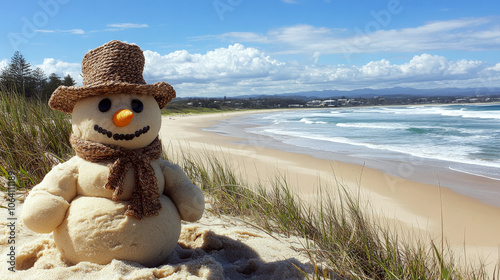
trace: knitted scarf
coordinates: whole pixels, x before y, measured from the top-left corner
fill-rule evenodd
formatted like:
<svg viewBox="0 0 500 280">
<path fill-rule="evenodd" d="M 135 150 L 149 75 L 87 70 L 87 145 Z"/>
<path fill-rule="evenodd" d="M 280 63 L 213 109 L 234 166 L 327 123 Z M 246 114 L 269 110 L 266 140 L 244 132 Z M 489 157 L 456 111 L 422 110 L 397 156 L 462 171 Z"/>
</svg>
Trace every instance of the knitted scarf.
<svg viewBox="0 0 500 280">
<path fill-rule="evenodd" d="M 85 160 L 96 163 L 108 162 L 112 162 L 107 182 L 104 187 L 113 191 L 112 197 L 113 201 L 118 201 L 118 196 L 122 194 L 123 190 L 124 177 L 131 166 L 135 171 L 135 187 L 132 194 L 128 208 L 125 214 L 130 216 L 134 216 L 139 219 L 145 217 L 157 215 L 162 206 L 159 197 L 158 185 L 154 170 L 150 163 L 151 160 L 157 159 L 161 156 L 162 147 L 158 137 L 149 145 L 142 148 L 131 150 L 118 146 L 105 144 L 82 140 L 74 135 L 71 135 L 70 142 L 77 155 Z"/>
</svg>

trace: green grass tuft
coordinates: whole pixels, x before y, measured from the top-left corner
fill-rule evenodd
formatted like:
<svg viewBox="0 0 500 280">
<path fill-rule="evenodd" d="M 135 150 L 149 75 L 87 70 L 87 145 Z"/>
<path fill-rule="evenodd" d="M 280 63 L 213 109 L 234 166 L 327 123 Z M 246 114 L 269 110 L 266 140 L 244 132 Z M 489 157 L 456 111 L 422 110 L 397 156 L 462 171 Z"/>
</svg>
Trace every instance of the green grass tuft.
<svg viewBox="0 0 500 280">
<path fill-rule="evenodd" d="M 68 115 L 51 109 L 46 104 L 34 99 L 27 99 L 14 93 L 0 92 L 0 169 L 5 177 L 7 171 L 12 171 L 16 173 L 18 188 L 32 187 L 43 179 L 46 173 L 50 171 L 53 165 L 66 160 L 72 156 L 72 150 L 69 143 L 69 136 L 71 132 L 71 124 Z"/>
<path fill-rule="evenodd" d="M 335 199 L 331 193 L 321 191 L 318 196 L 325 198 L 316 205 L 310 205 L 299 199 L 291 190 L 285 177 L 277 173 L 270 189 L 259 182 L 246 182 L 231 167 L 231 162 L 217 156 L 221 153 L 188 154 L 186 149 L 179 151 L 169 151 L 169 160 L 182 166 L 184 170 L 212 201 L 211 210 L 216 214 L 237 216 L 270 233 L 277 233 L 304 237 L 306 241 L 303 245 L 303 253 L 308 255 L 312 266 L 311 270 L 304 274 L 309 279 L 488 279 L 498 280 L 500 271 L 497 266 L 491 279 L 485 272 L 485 265 L 481 264 L 474 266 L 468 264 L 464 267 L 458 265 L 458 261 L 453 258 L 453 252 L 442 242 L 438 248 L 432 241 L 418 240 L 414 242 L 405 241 L 393 231 L 376 223 L 365 209 L 359 205 L 359 200 L 340 185 L 326 187 L 340 190 Z M 69 159 L 73 153 L 68 141 L 71 130 L 70 120 L 67 115 L 49 109 L 47 105 L 34 100 L 27 100 L 14 94 L 4 92 L 0 94 L 0 172 L 15 171 L 18 178 L 18 187 L 31 187 L 41 181 L 44 176 L 56 163 Z"/>
<path fill-rule="evenodd" d="M 340 189 L 337 200 L 330 193 L 320 192 L 319 197 L 325 198 L 316 205 L 310 205 L 299 199 L 290 189 L 284 176 L 277 174 L 271 188 L 265 187 L 259 182 L 255 182 L 251 185 L 241 180 L 242 176 L 232 170 L 230 161 L 220 157 L 220 153 L 189 154 L 184 147 L 181 151 L 169 151 L 169 160 L 182 166 L 191 179 L 212 199 L 212 213 L 223 215 L 231 215 L 245 218 L 256 226 L 270 232 L 303 237 L 308 241 L 303 246 L 303 252 L 309 256 L 312 266 L 312 279 L 468 279 L 496 279 L 487 277 L 483 263 L 473 267 L 461 268 L 453 258 L 453 252 L 447 247 L 438 248 L 432 241 L 417 240 L 417 243 L 402 239 L 387 227 L 382 227 L 367 215 L 367 210 L 360 206 L 356 195 L 350 193 L 340 185 L 331 186 L 327 189 Z"/>
</svg>

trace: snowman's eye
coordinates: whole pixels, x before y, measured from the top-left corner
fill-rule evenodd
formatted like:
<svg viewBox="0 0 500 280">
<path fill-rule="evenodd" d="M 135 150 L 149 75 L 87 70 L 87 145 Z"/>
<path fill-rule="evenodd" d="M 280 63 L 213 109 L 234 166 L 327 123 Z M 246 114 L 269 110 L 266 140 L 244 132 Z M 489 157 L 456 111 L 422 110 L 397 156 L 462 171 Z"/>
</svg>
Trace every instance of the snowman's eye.
<svg viewBox="0 0 500 280">
<path fill-rule="evenodd" d="M 111 106 L 111 100 L 107 98 L 104 99 L 99 102 L 99 103 L 98 107 L 101 112 L 106 112 L 110 110 Z"/>
<path fill-rule="evenodd" d="M 137 113 L 139 113 L 143 111 L 143 105 L 142 101 L 138 100 L 139 99 L 135 99 L 131 101 L 131 106 L 133 111 Z"/>
</svg>

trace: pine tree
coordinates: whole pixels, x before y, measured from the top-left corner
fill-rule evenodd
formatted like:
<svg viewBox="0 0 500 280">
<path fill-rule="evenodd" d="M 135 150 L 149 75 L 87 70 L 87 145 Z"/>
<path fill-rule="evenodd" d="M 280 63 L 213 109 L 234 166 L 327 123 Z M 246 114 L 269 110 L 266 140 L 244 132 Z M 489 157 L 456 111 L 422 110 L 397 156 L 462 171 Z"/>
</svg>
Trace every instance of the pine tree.
<svg viewBox="0 0 500 280">
<path fill-rule="evenodd" d="M 47 78 L 44 73 L 42 69 L 38 68 L 37 68 L 32 72 L 30 88 L 33 92 L 33 95 L 44 102 L 48 101 L 49 96 L 44 95 L 44 89 L 47 85 Z"/>
<path fill-rule="evenodd" d="M 10 78 L 9 79 L 8 72 L 8 67 L 5 67 L 5 68 L 1 70 L 0 75 L 0 91 L 4 90 L 7 91 L 8 91 L 8 82 Z"/>
<path fill-rule="evenodd" d="M 28 84 L 30 79 L 32 70 L 30 65 L 19 51 L 16 51 L 11 59 L 11 61 L 7 68 L 7 72 L 6 74 L 7 78 L 6 85 L 7 89 L 18 92 L 24 95 L 29 96 L 26 91 L 27 84 Z"/>
<path fill-rule="evenodd" d="M 3 90 L 11 92 L 15 86 L 13 77 L 9 74 L 9 66 L 6 66 L 2 71 L 0 74 L 0 89 Z"/>
<path fill-rule="evenodd" d="M 74 86 L 76 83 L 74 79 L 69 75 L 69 74 L 65 76 L 62 82 L 62 85 L 67 86 Z"/>
<path fill-rule="evenodd" d="M 10 62 L 4 69 L 0 70 L 0 90 L 18 93 L 26 97 L 31 97 L 39 99 L 45 102 L 49 99 L 54 90 L 61 85 L 69 86 L 73 86 L 77 83 L 69 74 L 65 76 L 63 80 L 56 73 L 53 73 L 47 78 L 42 69 L 38 68 L 32 70 L 30 65 L 19 51 L 16 51 L 12 57 Z"/>
<path fill-rule="evenodd" d="M 57 74 L 53 73 L 49 75 L 48 82 L 45 86 L 44 89 L 43 95 L 49 97 L 50 97 L 56 88 L 63 84 L 63 82 Z"/>
</svg>

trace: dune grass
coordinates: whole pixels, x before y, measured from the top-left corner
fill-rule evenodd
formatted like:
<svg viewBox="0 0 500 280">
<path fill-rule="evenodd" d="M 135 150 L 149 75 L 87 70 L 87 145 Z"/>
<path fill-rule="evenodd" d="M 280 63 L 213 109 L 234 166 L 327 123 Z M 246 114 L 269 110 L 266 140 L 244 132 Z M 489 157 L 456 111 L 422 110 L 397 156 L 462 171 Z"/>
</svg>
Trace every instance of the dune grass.
<svg viewBox="0 0 500 280">
<path fill-rule="evenodd" d="M 168 151 L 168 160 L 181 165 L 184 170 L 212 201 L 211 210 L 216 214 L 237 216 L 272 234 L 276 233 L 303 237 L 308 241 L 304 244 L 301 252 L 308 255 L 312 265 L 311 271 L 303 272 L 306 279 L 499 279 L 497 269 L 494 275 L 486 275 L 484 264 L 475 266 L 462 263 L 456 259 L 444 241 L 437 244 L 423 240 L 409 242 L 386 227 L 377 224 L 359 203 L 355 196 L 340 186 L 325 186 L 324 189 L 339 189 L 338 198 L 326 191 L 319 193 L 323 199 L 316 205 L 309 205 L 302 201 L 291 191 L 284 176 L 277 173 L 271 188 L 263 186 L 260 182 L 244 182 L 240 174 L 231 168 L 231 162 L 217 157 L 214 153 L 194 154 L 183 151 Z M 49 109 L 47 105 L 33 100 L 26 100 L 13 94 L 0 93 L 0 129 L 1 137 L 0 166 L 3 171 L 13 171 L 17 174 L 19 187 L 29 188 L 37 184 L 55 163 L 69 159 L 73 154 L 68 142 L 71 127 L 68 116 Z"/>
<path fill-rule="evenodd" d="M 196 114 L 217 113 L 222 113 L 226 112 L 235 111 L 236 110 L 226 109 L 221 109 L 211 108 L 201 107 L 181 108 L 167 108 L 169 107 L 162 109 L 162 115 L 177 115 L 192 114 Z"/>
<path fill-rule="evenodd" d="M 338 198 L 334 199 L 333 194 L 325 191 L 320 191 L 319 196 L 324 198 L 316 205 L 308 205 L 290 190 L 285 177 L 277 173 L 270 188 L 264 186 L 259 182 L 255 182 L 251 185 L 241 180 L 241 176 L 231 169 L 231 162 L 223 159 L 214 153 L 192 154 L 184 151 L 171 151 L 169 160 L 181 165 L 190 177 L 212 200 L 212 211 L 217 214 L 243 217 L 260 228 L 269 232 L 304 237 L 308 242 L 303 245 L 303 253 L 307 254 L 313 265 L 312 274 L 305 279 L 498 279 L 498 273 L 489 277 L 483 264 L 473 265 L 459 263 L 443 238 L 438 245 L 431 241 L 413 240 L 399 236 L 389 228 L 377 224 L 360 204 L 355 194 L 350 193 L 340 185 L 323 187 L 326 189 L 339 189 Z"/>
<path fill-rule="evenodd" d="M 51 169 L 53 165 L 72 157 L 72 150 L 69 143 L 69 137 L 71 130 L 71 123 L 68 115 L 50 109 L 47 104 L 35 99 L 27 99 L 17 94 L 8 92 L 0 92 L 0 172 L 4 175 L 9 171 L 15 172 L 17 177 L 17 188 L 29 187 L 41 181 L 47 172 Z"/>
</svg>

